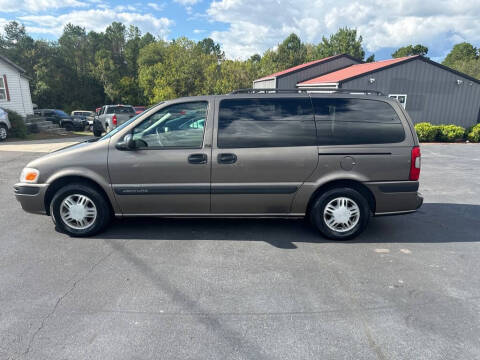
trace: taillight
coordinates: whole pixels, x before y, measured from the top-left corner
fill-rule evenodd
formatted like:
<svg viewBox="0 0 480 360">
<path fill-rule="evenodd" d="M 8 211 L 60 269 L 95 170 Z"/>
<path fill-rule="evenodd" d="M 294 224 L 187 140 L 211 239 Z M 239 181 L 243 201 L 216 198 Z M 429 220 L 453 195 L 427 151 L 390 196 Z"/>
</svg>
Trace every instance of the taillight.
<svg viewBox="0 0 480 360">
<path fill-rule="evenodd" d="M 419 180 L 421 164 L 421 158 L 420 147 L 416 146 L 412 148 L 411 155 L 411 159 L 410 174 L 409 178 L 411 181 L 415 181 Z"/>
<path fill-rule="evenodd" d="M 115 127 L 117 124 L 117 118 L 115 113 L 112 118 L 112 123 Z"/>
</svg>

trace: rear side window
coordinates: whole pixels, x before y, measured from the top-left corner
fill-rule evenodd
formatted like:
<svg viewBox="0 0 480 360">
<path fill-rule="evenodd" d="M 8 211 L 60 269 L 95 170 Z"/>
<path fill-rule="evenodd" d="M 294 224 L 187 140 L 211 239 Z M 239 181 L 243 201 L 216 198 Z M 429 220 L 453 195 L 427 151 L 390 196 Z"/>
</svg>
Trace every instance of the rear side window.
<svg viewBox="0 0 480 360">
<path fill-rule="evenodd" d="M 311 104 L 309 98 L 297 98 L 293 99 L 283 98 L 275 99 L 227 99 L 220 102 L 217 144 L 219 148 L 247 148 L 270 147 L 311 146 L 316 145 L 315 126 Z"/>
<path fill-rule="evenodd" d="M 132 108 L 134 107 L 124 106 L 111 106 L 107 108 L 107 114 L 134 114 L 135 112 L 136 111 Z"/>
<path fill-rule="evenodd" d="M 350 99 L 334 98 L 330 99 L 324 98 L 312 98 L 315 112 L 315 118 L 317 131 L 318 145 L 341 145 L 372 144 L 393 143 L 402 142 L 405 138 L 405 134 L 402 123 L 394 110 L 388 103 L 381 101 L 365 99 Z"/>
</svg>

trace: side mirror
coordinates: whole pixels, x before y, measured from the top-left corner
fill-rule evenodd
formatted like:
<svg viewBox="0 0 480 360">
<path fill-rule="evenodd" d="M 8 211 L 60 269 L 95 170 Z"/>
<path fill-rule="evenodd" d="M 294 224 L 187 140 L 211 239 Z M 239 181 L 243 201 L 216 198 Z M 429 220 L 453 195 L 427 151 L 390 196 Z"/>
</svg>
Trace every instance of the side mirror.
<svg viewBox="0 0 480 360">
<path fill-rule="evenodd" d="M 116 144 L 116 148 L 119 150 L 124 150 L 122 151 L 129 150 L 134 150 L 136 147 L 136 143 L 134 139 L 132 134 L 128 134 L 126 135 L 125 135 L 122 141 L 120 141 Z"/>
</svg>

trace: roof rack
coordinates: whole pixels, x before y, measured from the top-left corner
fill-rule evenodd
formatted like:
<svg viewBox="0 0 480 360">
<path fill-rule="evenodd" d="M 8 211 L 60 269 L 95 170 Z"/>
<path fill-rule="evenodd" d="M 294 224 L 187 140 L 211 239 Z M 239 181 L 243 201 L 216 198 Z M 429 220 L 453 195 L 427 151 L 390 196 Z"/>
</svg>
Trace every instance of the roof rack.
<svg viewBox="0 0 480 360">
<path fill-rule="evenodd" d="M 258 88 L 237 89 L 229 93 L 229 95 L 238 94 L 244 94 L 267 93 L 303 93 L 307 92 L 328 93 L 337 93 L 358 94 L 369 95 L 386 96 L 382 92 L 374 90 L 370 90 L 362 89 L 364 90 L 350 89 L 321 88 L 315 87 L 302 87 L 300 88 L 291 89 L 271 88 L 266 88 L 262 89 Z"/>
</svg>

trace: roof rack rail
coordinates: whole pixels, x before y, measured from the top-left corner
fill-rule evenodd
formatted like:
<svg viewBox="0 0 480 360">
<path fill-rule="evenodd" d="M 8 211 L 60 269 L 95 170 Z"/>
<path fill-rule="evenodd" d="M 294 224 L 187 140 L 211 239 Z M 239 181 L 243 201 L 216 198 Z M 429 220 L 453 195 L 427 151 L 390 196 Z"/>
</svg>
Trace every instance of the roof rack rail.
<svg viewBox="0 0 480 360">
<path fill-rule="evenodd" d="M 329 88 L 307 87 L 302 87 L 300 88 L 289 89 L 273 88 L 256 88 L 238 89 L 233 91 L 229 93 L 229 95 L 238 94 L 244 94 L 267 93 L 302 93 L 306 92 L 329 93 L 336 93 L 359 94 L 369 95 L 386 96 L 382 92 L 374 90 L 369 90 L 365 89 L 361 90 L 353 89 L 341 89 Z"/>
</svg>

